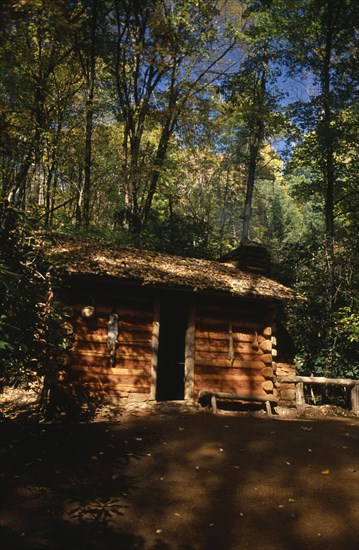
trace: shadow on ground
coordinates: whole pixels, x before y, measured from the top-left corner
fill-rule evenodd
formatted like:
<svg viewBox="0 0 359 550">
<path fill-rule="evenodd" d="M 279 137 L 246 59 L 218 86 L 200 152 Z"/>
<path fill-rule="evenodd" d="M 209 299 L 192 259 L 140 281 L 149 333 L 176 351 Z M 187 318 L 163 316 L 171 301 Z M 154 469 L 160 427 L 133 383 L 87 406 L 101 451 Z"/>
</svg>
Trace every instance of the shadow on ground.
<svg viewBox="0 0 359 550">
<path fill-rule="evenodd" d="M 5 420 L 0 423 L 1 440 L 0 463 L 0 547 L 7 550 L 76 549 L 220 550 L 261 548 L 267 550 L 308 549 L 356 549 L 358 538 L 358 421 L 354 419 L 300 421 L 207 414 L 163 414 L 158 411 L 116 422 L 102 422 L 83 424 L 18 424 Z"/>
</svg>

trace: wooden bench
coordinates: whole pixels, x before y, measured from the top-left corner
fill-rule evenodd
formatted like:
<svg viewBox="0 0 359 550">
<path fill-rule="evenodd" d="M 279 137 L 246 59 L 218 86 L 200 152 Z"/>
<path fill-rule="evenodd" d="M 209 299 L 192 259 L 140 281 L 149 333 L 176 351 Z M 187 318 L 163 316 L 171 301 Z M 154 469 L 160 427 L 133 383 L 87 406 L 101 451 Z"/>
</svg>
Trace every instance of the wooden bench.
<svg viewBox="0 0 359 550">
<path fill-rule="evenodd" d="M 267 415 L 271 417 L 272 415 L 272 410 L 271 406 L 275 403 L 278 403 L 278 398 L 272 395 L 261 396 L 238 394 L 220 392 L 204 391 L 199 392 L 199 400 L 203 400 L 206 399 L 210 400 L 211 405 L 213 413 L 216 414 L 218 410 L 217 403 L 217 399 L 222 399 L 228 401 L 240 401 L 244 402 L 265 403 Z"/>
</svg>

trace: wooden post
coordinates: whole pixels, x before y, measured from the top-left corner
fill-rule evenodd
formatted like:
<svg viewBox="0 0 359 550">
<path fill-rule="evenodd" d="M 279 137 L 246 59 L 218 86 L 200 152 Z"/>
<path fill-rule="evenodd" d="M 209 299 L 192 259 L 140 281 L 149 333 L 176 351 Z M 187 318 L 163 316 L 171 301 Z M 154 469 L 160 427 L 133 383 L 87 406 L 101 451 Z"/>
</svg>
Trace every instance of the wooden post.
<svg viewBox="0 0 359 550">
<path fill-rule="evenodd" d="M 189 307 L 188 318 L 188 322 L 186 331 L 185 344 L 185 400 L 193 400 L 194 377 L 195 355 L 195 303 L 194 298 Z"/>
<path fill-rule="evenodd" d="M 158 355 L 159 344 L 160 322 L 160 304 L 159 299 L 156 299 L 154 306 L 153 326 L 152 333 L 152 352 L 151 375 L 151 380 L 150 399 L 155 401 L 156 397 L 157 377 Z"/>
<path fill-rule="evenodd" d="M 351 407 L 353 412 L 357 415 L 359 414 L 359 384 L 354 384 L 351 391 Z"/>
<path fill-rule="evenodd" d="M 265 401 L 266 410 L 268 417 L 272 417 L 272 414 L 271 405 L 270 401 L 266 400 L 268 401 Z"/>
<path fill-rule="evenodd" d="M 216 397 L 217 396 L 213 395 L 211 397 L 211 405 L 213 413 L 213 414 L 217 414 L 218 409 L 217 406 L 217 402 Z"/>
<path fill-rule="evenodd" d="M 295 387 L 296 397 L 296 404 L 299 406 L 303 406 L 305 405 L 304 390 L 304 386 L 303 382 L 297 382 Z"/>
</svg>

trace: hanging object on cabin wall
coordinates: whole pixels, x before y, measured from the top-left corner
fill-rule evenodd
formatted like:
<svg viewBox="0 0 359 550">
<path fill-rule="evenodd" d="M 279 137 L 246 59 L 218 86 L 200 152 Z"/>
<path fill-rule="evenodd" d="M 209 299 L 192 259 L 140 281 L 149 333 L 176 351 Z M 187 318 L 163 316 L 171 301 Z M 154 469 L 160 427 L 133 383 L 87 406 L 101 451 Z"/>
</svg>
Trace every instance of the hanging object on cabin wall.
<svg viewBox="0 0 359 550">
<path fill-rule="evenodd" d="M 118 335 L 118 316 L 115 312 L 109 315 L 108 328 L 108 338 L 107 342 L 108 344 L 108 348 L 110 352 L 110 361 L 113 368 L 116 363 L 116 351 Z"/>
<path fill-rule="evenodd" d="M 81 311 L 81 316 L 85 319 L 90 319 L 94 317 L 95 312 L 95 308 L 92 306 L 85 306 Z"/>
<path fill-rule="evenodd" d="M 231 364 L 230 365 L 232 368 L 235 359 L 234 346 L 233 336 L 232 323 L 230 322 L 228 330 L 229 340 L 228 358 L 229 358 Z"/>
<path fill-rule="evenodd" d="M 64 318 L 70 318 L 74 317 L 75 313 L 73 308 L 71 307 L 66 307 L 62 310 Z"/>
<path fill-rule="evenodd" d="M 255 330 L 255 337 L 252 344 L 252 348 L 256 351 L 259 349 L 258 336 L 257 332 Z"/>
</svg>

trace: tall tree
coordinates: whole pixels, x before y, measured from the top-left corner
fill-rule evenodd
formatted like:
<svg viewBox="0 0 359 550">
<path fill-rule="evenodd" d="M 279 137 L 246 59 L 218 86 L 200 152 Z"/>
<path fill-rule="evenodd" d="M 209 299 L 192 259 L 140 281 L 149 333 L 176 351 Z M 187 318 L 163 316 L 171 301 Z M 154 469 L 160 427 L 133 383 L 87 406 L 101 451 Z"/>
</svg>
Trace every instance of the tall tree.
<svg viewBox="0 0 359 550">
<path fill-rule="evenodd" d="M 313 96 L 299 102 L 295 107 L 295 118 L 301 131 L 297 143 L 303 142 L 312 143 L 306 149 L 308 162 L 316 163 L 319 169 L 315 171 L 318 177 L 316 183 L 321 191 L 324 202 L 324 209 L 329 291 L 329 306 L 332 307 L 336 292 L 334 267 L 335 217 L 335 205 L 341 193 L 340 162 L 338 155 L 340 138 L 340 118 L 342 110 L 351 104 L 358 92 L 358 81 L 353 72 L 353 66 L 359 67 L 356 49 L 358 38 L 359 12 L 357 2 L 350 0 L 308 0 L 282 5 L 282 14 L 288 40 L 285 45 L 289 67 L 293 74 L 303 74 L 314 90 Z"/>
<path fill-rule="evenodd" d="M 116 30 L 111 37 L 114 52 L 113 67 L 117 93 L 117 115 L 124 125 L 122 182 L 124 195 L 123 216 L 123 226 L 139 233 L 147 224 L 171 139 L 182 115 L 191 110 L 193 99 L 201 93 L 204 98 L 214 77 L 212 72 L 230 49 L 231 45 L 219 43 L 216 23 L 217 1 L 195 3 L 188 0 L 178 0 L 174 2 L 141 0 L 136 2 L 114 1 L 113 26 Z"/>
<path fill-rule="evenodd" d="M 14 204 L 23 205 L 27 193 L 29 201 L 38 202 L 40 191 L 40 163 L 45 144 L 47 132 L 52 128 L 54 111 L 52 102 L 56 87 L 55 73 L 58 68 L 66 64 L 70 65 L 71 47 L 66 40 L 67 34 L 67 26 L 73 15 L 72 7 L 59 3 L 48 5 L 38 0 L 32 0 L 8 8 L 2 21 L 2 27 L 4 40 L 0 49 L 0 62 L 2 69 L 2 86 L 0 92 L 0 101 L 4 117 L 5 132 L 2 137 L 3 153 L 12 168 L 8 171 L 9 181 L 4 181 L 3 193 Z M 32 185 L 26 189 L 28 174 L 33 170 Z"/>
<path fill-rule="evenodd" d="M 225 88 L 227 99 L 227 109 L 231 115 L 236 135 L 237 150 L 235 156 L 245 158 L 246 168 L 245 201 L 243 211 L 242 238 L 243 242 L 249 239 L 252 213 L 253 197 L 261 151 L 267 139 L 278 131 L 278 106 L 280 94 L 277 88 L 273 87 L 273 78 L 277 69 L 277 45 L 274 38 L 276 31 L 271 11 L 272 0 L 256 0 L 244 3 L 243 24 L 237 31 L 238 46 L 242 59 L 237 72 L 228 77 Z"/>
</svg>

